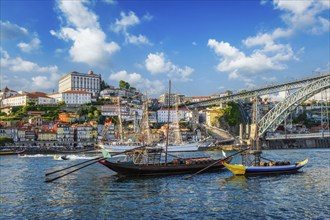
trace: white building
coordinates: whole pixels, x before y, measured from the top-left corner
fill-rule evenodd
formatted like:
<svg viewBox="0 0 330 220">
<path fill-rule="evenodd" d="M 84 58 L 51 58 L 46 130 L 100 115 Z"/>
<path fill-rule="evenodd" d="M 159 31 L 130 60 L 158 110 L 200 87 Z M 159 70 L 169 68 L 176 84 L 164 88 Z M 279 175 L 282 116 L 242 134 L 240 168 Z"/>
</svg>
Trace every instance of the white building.
<svg viewBox="0 0 330 220">
<path fill-rule="evenodd" d="M 168 117 L 168 109 L 166 108 L 162 108 L 157 111 L 157 119 L 158 123 L 167 123 Z M 183 120 L 188 120 L 189 118 L 189 116 L 190 110 L 186 108 L 179 108 L 178 111 L 178 120 L 185 119 Z M 170 108 L 170 115 L 169 122 L 175 122 L 177 119 L 177 114 L 176 110 L 172 108 L 171 110 Z"/>
<path fill-rule="evenodd" d="M 185 96 L 184 95 L 174 94 L 170 94 L 170 106 L 174 106 L 178 101 L 179 104 L 184 102 L 185 98 Z M 160 96 L 158 100 L 160 104 L 161 103 L 162 106 L 168 106 L 168 99 L 169 95 L 166 93 L 161 95 Z"/>
<path fill-rule="evenodd" d="M 122 105 L 120 108 L 121 109 L 119 113 L 119 106 L 118 104 L 106 104 L 102 106 L 101 107 L 101 114 L 104 116 L 119 116 L 119 114 L 121 115 L 122 119 L 128 119 L 130 116 L 130 108 L 128 106 Z"/>
<path fill-rule="evenodd" d="M 122 119 L 125 120 L 131 120 L 131 121 L 135 119 L 141 120 L 142 118 L 143 110 L 139 108 L 135 107 L 130 107 L 127 105 L 121 105 L 121 109 L 120 114 Z M 117 104 L 106 104 L 102 106 L 101 107 L 101 115 L 106 116 L 113 116 L 118 117 L 119 115 L 119 105 Z"/>
<path fill-rule="evenodd" d="M 13 96 L 17 95 L 18 93 L 17 91 L 11 90 L 6 87 L 5 89 L 0 90 L 0 100 Z"/>
<path fill-rule="evenodd" d="M 92 99 L 92 95 L 90 92 L 82 91 L 74 91 L 70 90 L 72 91 L 67 91 L 60 93 L 53 94 L 49 94 L 48 96 L 54 99 L 56 104 L 57 103 L 64 100 L 65 104 L 77 105 L 81 105 L 87 103 L 91 103 Z"/>
<path fill-rule="evenodd" d="M 22 94 L 24 95 L 18 95 L 3 99 L 1 102 L 1 106 L 3 107 L 12 106 L 25 106 L 27 104 L 28 100 L 28 98 L 26 94 Z"/>
<path fill-rule="evenodd" d="M 211 98 L 209 97 L 211 96 L 195 96 L 191 98 L 191 102 L 198 102 L 205 101 Z"/>
<path fill-rule="evenodd" d="M 21 94 L 13 96 L 3 99 L 1 102 L 1 106 L 4 107 L 21 106 L 25 106 L 30 102 L 32 102 L 37 105 L 43 105 L 54 104 L 55 102 L 55 100 L 53 98 L 49 97 L 44 93 L 39 92 L 35 92 L 31 93 Z"/>
<path fill-rule="evenodd" d="M 59 81 L 59 93 L 72 90 L 75 91 L 85 91 L 91 93 L 92 93 L 93 96 L 97 96 L 100 92 L 100 90 L 101 76 L 93 73 L 93 71 L 89 70 L 88 74 L 80 73 L 75 71 L 68 74 L 62 77 Z"/>
<path fill-rule="evenodd" d="M 132 91 L 126 89 L 116 88 L 106 88 L 100 92 L 100 96 L 104 98 L 111 97 L 119 97 L 117 96 L 124 97 L 132 97 L 138 94 L 138 92 L 134 91 L 136 90 Z"/>
</svg>

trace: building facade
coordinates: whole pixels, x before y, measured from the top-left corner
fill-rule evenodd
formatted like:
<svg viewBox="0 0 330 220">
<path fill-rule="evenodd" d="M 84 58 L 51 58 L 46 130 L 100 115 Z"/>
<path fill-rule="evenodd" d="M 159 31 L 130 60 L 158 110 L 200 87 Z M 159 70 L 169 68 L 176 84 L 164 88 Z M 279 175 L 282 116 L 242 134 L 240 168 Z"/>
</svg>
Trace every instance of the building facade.
<svg viewBox="0 0 330 220">
<path fill-rule="evenodd" d="M 92 93 L 93 96 L 97 96 L 100 92 L 100 90 L 101 76 L 93 73 L 94 72 L 90 70 L 87 74 L 81 73 L 75 71 L 68 74 L 62 77 L 59 81 L 59 93 L 60 93 L 73 90 L 74 91 L 83 91 L 87 92 Z"/>
<path fill-rule="evenodd" d="M 78 91 L 71 90 L 63 92 L 54 94 L 47 95 L 50 97 L 54 99 L 55 103 L 57 103 L 64 100 L 65 104 L 77 105 L 80 105 L 88 103 L 91 103 L 92 99 L 92 95 L 90 92 L 82 91 Z"/>
<path fill-rule="evenodd" d="M 18 95 L 18 92 L 13 90 L 8 89 L 10 88 L 5 87 L 5 89 L 0 90 L 0 100 L 13 96 Z"/>
<path fill-rule="evenodd" d="M 178 110 L 178 114 L 177 116 L 177 111 L 174 109 L 170 109 L 170 113 L 169 122 L 175 122 L 177 119 L 178 117 L 178 120 L 185 119 L 183 120 L 188 120 L 189 118 L 189 114 L 190 110 L 186 108 L 179 108 Z M 157 111 L 157 119 L 158 123 L 166 123 L 168 119 L 168 109 L 166 108 L 162 108 Z"/>
<path fill-rule="evenodd" d="M 184 95 L 174 94 L 170 94 L 170 96 L 166 93 L 161 95 L 160 96 L 158 101 L 162 104 L 160 105 L 164 106 L 168 106 L 168 102 L 170 102 L 170 106 L 173 106 L 178 103 L 179 104 L 184 102 L 185 101 L 185 97 Z M 169 99 L 171 100 L 168 100 Z"/>
<path fill-rule="evenodd" d="M 2 107 L 13 106 L 25 106 L 30 102 L 32 102 L 37 105 L 45 105 L 54 104 L 55 102 L 55 100 L 53 98 L 49 97 L 44 93 L 36 92 L 32 92 L 34 93 L 29 93 L 21 94 L 9 97 L 10 98 L 6 98 L 1 101 L 2 105 L 1 104 Z"/>
</svg>

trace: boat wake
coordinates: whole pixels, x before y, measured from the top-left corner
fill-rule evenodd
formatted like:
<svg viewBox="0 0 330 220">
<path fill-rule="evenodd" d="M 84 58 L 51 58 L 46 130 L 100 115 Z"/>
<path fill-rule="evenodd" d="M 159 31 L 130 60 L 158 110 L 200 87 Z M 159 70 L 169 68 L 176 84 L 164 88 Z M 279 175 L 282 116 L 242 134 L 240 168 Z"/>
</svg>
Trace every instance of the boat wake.
<svg viewBox="0 0 330 220">
<path fill-rule="evenodd" d="M 63 160 L 62 157 L 63 155 L 46 154 L 41 154 L 29 155 L 26 154 L 22 155 L 18 155 L 18 157 L 23 158 L 35 158 L 50 157 L 54 158 L 56 160 Z M 81 160 L 92 159 L 96 157 L 97 156 L 93 156 L 77 155 L 66 155 L 66 159 L 67 158 L 71 160 Z"/>
<path fill-rule="evenodd" d="M 28 155 L 25 154 L 23 155 L 18 154 L 18 157 L 23 158 L 28 158 L 43 157 L 52 157 L 55 155 L 47 154 L 42 154 Z"/>
<path fill-rule="evenodd" d="M 92 156 L 78 155 L 68 155 L 67 157 L 71 160 L 86 160 L 96 158 L 96 156 Z"/>
</svg>

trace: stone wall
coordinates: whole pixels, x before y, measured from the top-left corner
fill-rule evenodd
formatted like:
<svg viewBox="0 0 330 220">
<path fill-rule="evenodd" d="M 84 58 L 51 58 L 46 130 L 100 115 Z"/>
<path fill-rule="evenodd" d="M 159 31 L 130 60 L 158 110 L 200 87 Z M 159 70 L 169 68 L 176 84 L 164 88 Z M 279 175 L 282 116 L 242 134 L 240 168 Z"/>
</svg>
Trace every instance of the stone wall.
<svg viewBox="0 0 330 220">
<path fill-rule="evenodd" d="M 279 149 L 298 148 L 330 148 L 330 138 L 328 137 L 326 138 L 318 138 L 300 139 L 296 139 L 276 140 L 269 140 L 267 141 L 262 145 L 264 149 Z"/>
</svg>

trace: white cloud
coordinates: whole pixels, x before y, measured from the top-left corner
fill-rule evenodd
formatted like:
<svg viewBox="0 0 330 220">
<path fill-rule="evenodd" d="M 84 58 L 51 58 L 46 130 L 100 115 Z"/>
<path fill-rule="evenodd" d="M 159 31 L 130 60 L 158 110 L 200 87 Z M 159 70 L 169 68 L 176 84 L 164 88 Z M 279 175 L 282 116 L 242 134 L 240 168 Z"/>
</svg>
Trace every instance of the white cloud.
<svg viewBox="0 0 330 220">
<path fill-rule="evenodd" d="M 163 53 L 158 53 L 154 54 L 150 53 L 145 61 L 145 65 L 148 71 L 149 71 L 153 74 L 164 73 L 169 72 L 171 68 L 171 62 L 166 62 L 165 58 Z"/>
<path fill-rule="evenodd" d="M 277 28 L 271 32 L 259 33 L 255 36 L 249 37 L 242 41 L 243 45 L 250 49 L 254 49 L 248 54 L 226 42 L 209 39 L 208 45 L 220 59 L 216 69 L 221 72 L 227 72 L 230 79 L 239 79 L 245 82 L 246 85 L 251 87 L 254 83 L 252 79 L 258 80 L 259 75 L 266 71 L 287 69 L 286 62 L 298 59 L 297 55 L 304 51 L 304 47 L 295 52 L 293 50 L 290 44 L 278 43 L 279 41 L 290 37 L 296 33 L 297 31 L 306 30 L 314 34 L 319 34 L 329 30 L 330 26 L 330 21 L 320 16 L 322 12 L 330 8 L 330 2 L 313 0 L 307 1 L 293 0 L 289 1 L 285 0 L 274 0 L 273 2 L 274 8 L 284 11 L 282 17 L 283 21 L 287 24 L 287 28 Z M 265 4 L 264 0 L 261 4 Z"/>
<path fill-rule="evenodd" d="M 161 74 L 166 73 L 168 77 L 169 77 L 174 80 L 179 81 L 190 81 L 191 79 L 189 78 L 192 73 L 194 69 L 188 66 L 186 66 L 183 68 L 181 68 L 175 65 L 170 61 L 166 60 L 164 53 L 158 53 L 154 54 L 150 53 L 145 61 L 145 66 L 147 70 L 153 74 Z"/>
<path fill-rule="evenodd" d="M 153 17 L 150 13 L 145 14 L 142 18 L 143 20 L 150 21 L 154 18 Z"/>
<path fill-rule="evenodd" d="M 116 1 L 114 0 L 101 0 L 104 2 L 108 4 L 116 4 Z"/>
<path fill-rule="evenodd" d="M 118 33 L 118 32 L 123 31 L 125 34 L 126 32 L 128 27 L 133 26 L 134 26 L 140 23 L 140 19 L 137 17 L 133 11 L 130 11 L 127 16 L 125 12 L 121 12 L 120 14 L 121 18 L 119 21 L 117 18 L 114 25 L 112 25 L 113 32 L 114 31 Z"/>
<path fill-rule="evenodd" d="M 263 77 L 265 76 L 261 77 L 261 79 L 267 83 L 272 83 L 276 82 L 277 78 L 275 76 L 271 77 Z"/>
<path fill-rule="evenodd" d="M 257 36 L 253 37 L 249 37 L 245 40 L 243 40 L 244 45 L 248 46 L 246 47 L 261 46 L 265 46 L 269 48 L 271 48 L 275 43 L 273 42 L 277 39 L 291 36 L 293 34 L 293 30 L 291 29 L 289 29 L 285 30 L 281 28 L 277 28 L 271 33 L 258 33 Z"/>
<path fill-rule="evenodd" d="M 28 36 L 28 30 L 25 28 L 19 26 L 15 24 L 13 24 L 8 21 L 2 22 L 4 21 L 0 21 L 0 33 L 1 39 L 12 39 L 17 38 L 24 37 Z"/>
<path fill-rule="evenodd" d="M 277 70 L 282 70 L 286 68 L 286 66 L 284 62 L 297 59 L 290 45 L 277 44 L 272 40 L 282 36 L 286 36 L 291 33 L 278 29 L 271 34 L 259 34 L 255 37 L 250 37 L 243 41 L 244 44 L 249 47 L 254 47 L 258 46 L 259 48 L 252 51 L 251 55 L 248 55 L 226 42 L 219 42 L 214 39 L 209 39 L 208 45 L 215 53 L 219 58 L 219 62 L 216 69 L 220 72 L 227 72 L 230 80 L 240 80 L 244 82 L 246 86 L 250 88 L 255 87 L 255 81 L 258 80 L 259 75 L 266 71 Z"/>
<path fill-rule="evenodd" d="M 126 36 L 126 42 L 129 43 L 137 45 L 144 44 L 148 45 L 152 45 L 152 42 L 151 44 L 147 37 L 140 34 L 139 36 L 132 35 L 127 33 Z"/>
<path fill-rule="evenodd" d="M 75 62 L 87 63 L 91 66 L 96 65 L 104 65 L 109 62 L 110 56 L 119 50 L 120 48 L 118 44 L 114 42 L 107 42 L 105 33 L 102 30 L 98 22 L 98 17 L 83 4 L 85 2 L 73 1 L 58 1 L 58 6 L 67 22 L 69 26 L 63 27 L 58 33 L 51 29 L 50 33 L 55 36 L 66 41 L 72 41 L 73 43 L 69 51 L 70 55 Z"/>
<path fill-rule="evenodd" d="M 165 87 L 163 83 L 161 81 L 157 80 L 152 81 L 148 79 L 143 78 L 140 74 L 136 73 L 132 73 L 130 74 L 126 72 L 128 71 L 123 70 L 116 73 L 110 74 L 109 79 L 111 80 L 118 81 L 123 80 L 129 82 L 131 86 L 132 86 L 142 91 L 146 91 L 151 95 L 158 95 L 164 91 L 165 91 Z"/>
<path fill-rule="evenodd" d="M 38 76 L 32 77 L 32 88 L 38 90 L 40 89 L 41 90 L 53 89 L 58 87 L 58 82 L 61 77 L 62 76 L 58 74 L 53 72 L 54 73 L 50 73 L 50 76 Z"/>
<path fill-rule="evenodd" d="M 30 73 L 33 72 L 52 73 L 57 72 L 58 70 L 57 66 L 52 66 L 42 67 L 37 64 L 30 61 L 24 60 L 21 57 L 11 58 L 7 52 L 1 49 L 1 67 L 9 70 L 13 72 L 26 72 Z"/>
<path fill-rule="evenodd" d="M 272 44 L 273 48 L 271 50 L 267 44 L 264 49 L 258 50 L 253 51 L 251 55 L 247 55 L 233 46 L 228 43 L 223 41 L 219 42 L 213 39 L 209 39 L 208 46 L 220 57 L 220 61 L 217 68 L 220 72 L 228 72 L 235 76 L 239 74 L 237 73 L 254 74 L 259 73 L 268 70 L 281 70 L 287 67 L 281 62 L 296 59 L 289 45 L 278 45 Z M 239 78 L 237 77 L 231 77 L 234 78 Z"/>
<path fill-rule="evenodd" d="M 41 41 L 37 38 L 35 36 L 35 39 L 34 37 L 30 43 L 26 43 L 22 42 L 17 45 L 21 50 L 23 52 L 30 53 L 31 51 L 39 49 Z"/>
<path fill-rule="evenodd" d="M 291 28 L 295 30 L 305 30 L 313 34 L 320 34 L 329 31 L 330 25 L 329 20 L 325 18 L 320 15 L 322 12 L 330 9 L 330 1 L 310 0 L 309 1 L 293 0 L 288 1 L 286 0 L 274 0 L 273 4 L 276 9 L 282 10 L 286 13 L 282 17 L 283 21 Z"/>
<path fill-rule="evenodd" d="M 87 2 L 85 1 L 57 1 L 59 9 L 60 9 L 65 17 L 67 22 L 69 26 L 72 26 L 77 28 L 86 29 L 88 28 L 93 29 L 99 29 L 100 27 L 99 23 L 98 22 L 98 17 L 83 4 Z"/>
<path fill-rule="evenodd" d="M 116 19 L 115 23 L 111 25 L 111 28 L 114 32 L 123 34 L 125 38 L 125 42 L 128 43 L 136 45 L 142 45 L 140 44 L 148 45 L 152 45 L 152 44 L 147 37 L 141 34 L 137 35 L 130 34 L 128 31 L 128 28 L 131 27 L 135 26 L 141 23 L 141 22 L 138 16 L 132 11 L 130 11 L 127 15 L 124 11 L 120 13 L 121 19 Z M 153 18 L 150 14 L 147 14 L 141 18 L 144 20 L 149 21 Z"/>
<path fill-rule="evenodd" d="M 25 60 L 20 57 L 11 58 L 6 50 L 0 49 L 1 53 L 1 80 L 12 89 L 17 90 L 22 90 L 31 91 L 32 88 L 34 91 L 43 90 L 47 90 L 54 89 L 58 87 L 58 81 L 61 76 L 57 73 L 58 69 L 56 65 L 54 66 L 40 66 L 32 61 Z M 41 74 L 39 75 L 30 77 L 34 74 Z M 8 75 L 10 75 L 10 81 L 9 79 Z M 26 78 L 23 77 L 26 76 Z"/>
<path fill-rule="evenodd" d="M 220 91 L 224 89 L 226 87 L 224 86 L 219 86 L 218 85 L 217 90 L 221 90 Z"/>
</svg>

